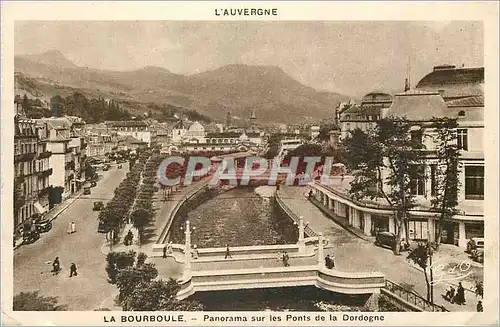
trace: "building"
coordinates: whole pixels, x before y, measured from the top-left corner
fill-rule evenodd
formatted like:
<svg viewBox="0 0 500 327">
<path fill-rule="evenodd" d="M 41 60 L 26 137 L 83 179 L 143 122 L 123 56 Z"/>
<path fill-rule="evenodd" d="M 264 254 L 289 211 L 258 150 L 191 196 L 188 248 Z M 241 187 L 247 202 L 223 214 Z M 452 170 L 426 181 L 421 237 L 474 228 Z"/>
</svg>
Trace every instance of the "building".
<svg viewBox="0 0 500 327">
<path fill-rule="evenodd" d="M 47 211 L 49 204 L 49 178 L 53 171 L 49 165 L 49 160 L 51 156 L 51 152 L 47 148 L 47 142 L 40 134 L 35 120 L 26 118 L 20 106 L 16 104 L 16 113 L 14 121 L 15 130 L 14 139 L 14 222 L 15 232 L 24 222 L 29 221 L 34 214 L 42 214 Z"/>
<path fill-rule="evenodd" d="M 376 126 L 376 121 L 380 119 L 387 111 L 387 110 L 391 105 L 393 100 L 391 95 L 380 92 L 371 92 L 364 96 L 360 105 L 356 105 L 355 103 L 345 104 L 342 111 L 340 112 L 339 119 L 341 132 L 340 133 L 340 139 L 344 139 L 349 136 L 349 132 L 358 128 L 364 131 L 367 131 Z"/>
<path fill-rule="evenodd" d="M 131 136 L 141 141 L 146 142 L 149 147 L 151 145 L 152 135 L 151 131 L 150 126 L 147 122 L 143 121 L 137 121 L 134 120 L 130 121 L 119 121 L 107 122 L 106 124 L 111 132 L 115 132 L 121 136 Z"/>
<path fill-rule="evenodd" d="M 87 145 L 84 134 L 85 128 L 83 127 L 85 123 L 78 117 L 71 117 L 66 116 L 62 117 L 56 117 L 37 119 L 37 127 L 46 132 L 47 148 L 52 154 L 49 160 L 49 165 L 53 170 L 49 180 L 50 185 L 55 188 L 62 188 L 62 198 L 66 198 L 80 189 L 85 181 L 85 176 L 83 159 L 84 151 Z"/>
<path fill-rule="evenodd" d="M 416 196 L 417 206 L 410 211 L 409 226 L 409 235 L 412 240 L 426 240 L 435 241 L 437 229 L 436 224 L 436 213 L 431 210 L 431 199 L 435 195 L 436 165 L 436 157 L 432 155 L 435 145 L 432 137 L 434 133 L 429 124 L 432 117 L 444 117 L 457 118 L 459 126 L 457 130 L 458 138 L 457 142 L 461 150 L 459 179 L 461 184 L 458 201 L 459 213 L 444 223 L 441 242 L 465 247 L 468 239 L 475 237 L 484 237 L 484 152 L 483 143 L 484 121 L 484 68 L 463 68 L 457 69 L 453 66 L 438 66 L 418 83 L 416 89 L 395 95 L 391 106 L 383 114 L 387 116 L 405 117 L 413 123 L 410 136 L 415 140 L 422 143 L 427 154 L 423 162 L 413 167 L 410 176 L 412 181 L 410 191 Z M 369 235 L 376 229 L 385 229 L 394 233 L 396 228 L 391 209 L 382 199 L 361 201 L 351 198 L 348 193 L 348 182 L 341 186 L 326 186 L 315 183 L 311 185 L 315 190 L 316 198 L 323 203 L 326 208 L 341 217 L 345 217 L 351 225 L 360 229 Z M 389 189 L 389 185 L 383 185 L 385 190 Z"/>
</svg>

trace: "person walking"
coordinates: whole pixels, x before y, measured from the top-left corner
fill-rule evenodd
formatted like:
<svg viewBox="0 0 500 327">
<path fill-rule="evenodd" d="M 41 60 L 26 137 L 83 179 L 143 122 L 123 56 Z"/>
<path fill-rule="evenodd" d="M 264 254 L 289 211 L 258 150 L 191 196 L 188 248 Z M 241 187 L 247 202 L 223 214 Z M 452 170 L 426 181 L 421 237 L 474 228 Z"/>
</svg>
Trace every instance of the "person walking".
<svg viewBox="0 0 500 327">
<path fill-rule="evenodd" d="M 229 258 L 227 257 L 232 258 L 230 251 L 229 246 L 230 245 L 226 244 L 226 248 L 225 259 Z"/>
<path fill-rule="evenodd" d="M 70 270 L 70 276 L 69 276 L 70 278 L 74 276 L 77 276 L 77 268 L 75 264 L 76 263 L 71 263 Z"/>
<path fill-rule="evenodd" d="M 455 299 L 455 303 L 459 304 L 460 305 L 464 305 L 466 301 L 465 298 L 465 291 L 463 287 L 461 282 L 458 283 L 457 293 Z"/>
<path fill-rule="evenodd" d="M 277 260 L 278 262 L 282 261 L 282 257 L 283 255 L 281 251 L 279 251 L 277 255 Z"/>
<path fill-rule="evenodd" d="M 330 262 L 331 266 L 330 269 L 331 269 L 335 268 L 335 257 L 333 253 L 330 256 Z"/>
<path fill-rule="evenodd" d="M 331 260 L 329 255 L 326 255 L 325 260 L 325 266 L 329 269 L 331 269 Z"/>
<path fill-rule="evenodd" d="M 483 308 L 482 301 L 478 301 L 477 305 L 476 309 L 477 307 L 477 312 L 483 312 Z"/>
<path fill-rule="evenodd" d="M 57 258 L 56 256 L 55 261 L 54 259 L 52 266 L 53 264 L 53 275 L 57 275 L 59 273 L 60 269 L 60 264 L 58 256 Z"/>
<path fill-rule="evenodd" d="M 167 251 L 167 247 L 163 247 L 163 258 L 167 258 L 167 254 L 166 256 Z"/>
<path fill-rule="evenodd" d="M 285 251 L 283 255 L 283 263 L 284 267 L 288 267 L 290 266 L 289 261 L 289 256 L 286 251 Z"/>
<path fill-rule="evenodd" d="M 199 253 L 197 249 L 197 245 L 194 245 L 194 248 L 192 254 L 193 259 L 198 259 L 199 255 Z"/>
<path fill-rule="evenodd" d="M 76 232 L 76 226 L 74 221 L 72 221 L 71 224 L 71 234 Z"/>
</svg>

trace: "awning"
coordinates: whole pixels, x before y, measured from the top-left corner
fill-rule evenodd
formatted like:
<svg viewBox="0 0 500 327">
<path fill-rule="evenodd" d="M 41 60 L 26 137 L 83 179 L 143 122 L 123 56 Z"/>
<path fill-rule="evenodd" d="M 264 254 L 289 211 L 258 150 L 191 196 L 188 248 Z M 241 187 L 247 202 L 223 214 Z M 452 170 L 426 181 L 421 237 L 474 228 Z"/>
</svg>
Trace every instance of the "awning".
<svg viewBox="0 0 500 327">
<path fill-rule="evenodd" d="M 42 214 L 43 214 L 48 211 L 47 210 L 45 207 L 43 207 L 39 202 L 35 202 L 37 203 L 34 203 L 34 207 L 37 212 L 37 213 Z"/>
</svg>

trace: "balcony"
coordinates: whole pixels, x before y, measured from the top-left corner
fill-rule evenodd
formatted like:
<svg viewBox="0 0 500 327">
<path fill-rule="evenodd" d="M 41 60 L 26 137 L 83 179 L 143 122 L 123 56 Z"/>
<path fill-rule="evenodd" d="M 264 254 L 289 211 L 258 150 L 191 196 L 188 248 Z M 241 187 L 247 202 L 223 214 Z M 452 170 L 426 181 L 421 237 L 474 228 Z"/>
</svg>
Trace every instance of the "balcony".
<svg viewBox="0 0 500 327">
<path fill-rule="evenodd" d="M 14 162 L 27 162 L 32 161 L 36 158 L 37 154 L 35 153 L 27 153 L 23 154 L 14 156 Z"/>
<path fill-rule="evenodd" d="M 39 153 L 37 158 L 40 159 L 44 159 L 49 158 L 52 154 L 52 152 L 48 151 L 44 151 L 46 152 Z"/>
<path fill-rule="evenodd" d="M 51 175 L 52 175 L 53 171 L 53 170 L 54 169 L 50 168 L 39 172 L 38 176 L 40 179 L 45 178 Z"/>
</svg>

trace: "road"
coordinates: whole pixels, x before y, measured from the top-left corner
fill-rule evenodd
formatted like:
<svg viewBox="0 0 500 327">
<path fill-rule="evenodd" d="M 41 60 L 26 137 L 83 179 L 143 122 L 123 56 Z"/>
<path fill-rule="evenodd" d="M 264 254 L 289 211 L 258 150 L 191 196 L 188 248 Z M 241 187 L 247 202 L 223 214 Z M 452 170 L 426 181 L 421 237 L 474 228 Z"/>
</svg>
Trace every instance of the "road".
<svg viewBox="0 0 500 327">
<path fill-rule="evenodd" d="M 329 243 L 329 248 L 325 250 L 325 254 L 335 255 L 335 262 L 337 270 L 352 272 L 362 271 L 366 272 L 379 271 L 385 274 L 387 278 L 413 289 L 425 297 L 426 293 L 426 287 L 424 273 L 411 265 L 405 260 L 406 253 L 400 256 L 395 256 L 391 250 L 376 246 L 371 242 L 357 238 L 325 215 L 304 196 L 308 189 L 299 187 L 281 187 L 282 199 L 287 206 L 309 223 L 310 227 L 317 232 L 321 231 Z M 436 284 L 434 288 L 434 299 L 437 304 L 443 305 L 451 311 L 475 311 L 477 302 L 473 293 L 466 292 L 466 305 L 462 306 L 451 304 L 442 299 L 440 294 L 444 294 L 450 283 L 446 281 L 456 275 L 448 275 L 447 271 L 457 266 L 455 271 L 459 271 L 460 263 L 471 263 L 470 259 L 459 249 L 453 246 L 441 245 L 439 252 L 435 254 L 434 261 L 435 267 L 439 267 L 438 263 L 444 266 L 440 269 L 435 271 L 435 281 L 439 275 L 444 281 Z M 483 279 L 483 267 L 471 266 L 467 269 L 468 277 L 460 279 L 464 284 Z M 458 279 L 452 282 L 457 283 Z"/>
<path fill-rule="evenodd" d="M 93 211 L 93 201 L 100 201 L 106 202 L 113 197 L 114 191 L 125 177 L 129 164 L 125 164 L 122 169 L 117 169 L 115 164 L 108 172 L 99 172 L 103 177 L 92 190 L 92 195 L 83 195 L 75 201 L 53 221 L 53 227 L 49 232 L 42 234 L 41 238 L 33 244 L 23 245 L 14 251 L 14 294 L 24 291 L 32 291 L 39 290 L 43 296 L 58 296 L 60 304 L 66 304 L 69 310 L 93 310 L 98 308 L 102 301 L 116 293 L 116 286 L 109 284 L 107 280 L 105 256 L 101 253 L 101 247 L 105 239 L 105 234 L 97 234 L 97 211 Z M 60 260 L 62 271 L 56 276 L 51 275 L 52 261 L 57 255 Z M 78 271 L 78 276 L 69 278 L 69 268 L 72 261 L 76 264 Z M 76 234 L 67 234 L 68 226 L 72 220 L 76 224 Z"/>
</svg>

